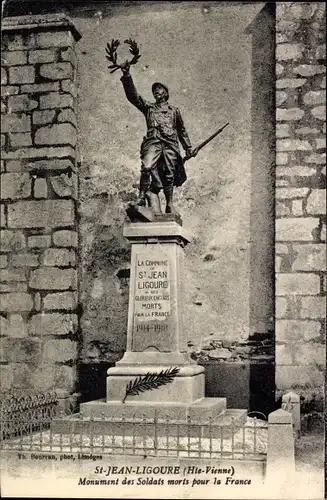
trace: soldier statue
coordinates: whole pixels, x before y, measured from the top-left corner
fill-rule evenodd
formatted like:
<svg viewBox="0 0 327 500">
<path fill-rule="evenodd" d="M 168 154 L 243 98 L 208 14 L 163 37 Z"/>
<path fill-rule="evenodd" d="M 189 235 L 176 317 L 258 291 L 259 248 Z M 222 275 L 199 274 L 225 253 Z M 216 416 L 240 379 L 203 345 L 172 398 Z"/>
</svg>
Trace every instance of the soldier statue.
<svg viewBox="0 0 327 500">
<path fill-rule="evenodd" d="M 145 207 L 148 203 L 154 214 L 161 214 L 159 192 L 163 190 L 166 200 L 166 213 L 177 215 L 173 203 L 174 186 L 181 186 L 187 179 L 184 163 L 191 158 L 196 156 L 201 149 L 225 128 L 227 124 L 216 132 L 197 147 L 193 149 L 179 109 L 169 103 L 169 89 L 162 83 L 156 82 L 151 86 L 155 102 L 149 102 L 139 95 L 134 84 L 130 71 L 131 65 L 136 64 L 141 56 L 136 42 L 130 38 L 124 42 L 129 45 L 133 60 L 117 64 L 117 49 L 120 44 L 120 40 L 113 40 L 106 45 L 107 59 L 112 63 L 109 67 L 112 73 L 120 69 L 123 73 L 121 80 L 128 101 L 143 113 L 146 121 L 147 129 L 146 135 L 143 139 L 140 152 L 141 160 L 141 173 L 138 200 L 133 204 L 134 208 Z M 179 144 L 181 144 L 186 154 L 182 159 Z"/>
<path fill-rule="evenodd" d="M 127 99 L 146 117 L 147 133 L 141 144 L 141 172 L 139 192 L 139 198 L 134 205 L 145 206 L 148 198 L 153 209 L 158 210 L 156 197 L 162 189 L 166 199 L 166 213 L 175 213 L 173 202 L 173 194 L 174 186 L 180 186 L 186 181 L 186 175 L 183 158 L 180 153 L 179 146 L 179 141 L 186 152 L 186 158 L 196 157 L 197 150 L 193 149 L 179 109 L 169 103 L 169 90 L 163 83 L 155 82 L 152 86 L 152 91 L 155 101 L 154 103 L 147 101 L 138 94 L 129 70 L 130 63 L 126 62 L 121 65 L 122 75 L 121 80 Z"/>
</svg>

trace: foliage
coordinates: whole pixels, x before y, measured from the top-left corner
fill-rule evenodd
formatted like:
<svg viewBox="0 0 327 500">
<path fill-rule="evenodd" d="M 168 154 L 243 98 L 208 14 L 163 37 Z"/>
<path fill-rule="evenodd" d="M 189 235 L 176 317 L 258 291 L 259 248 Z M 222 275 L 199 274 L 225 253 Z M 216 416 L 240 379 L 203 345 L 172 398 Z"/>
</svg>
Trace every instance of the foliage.
<svg viewBox="0 0 327 500">
<path fill-rule="evenodd" d="M 110 73 L 113 73 L 119 69 L 122 69 L 123 65 L 117 63 L 117 50 L 120 44 L 120 40 L 116 39 L 112 39 L 111 43 L 107 43 L 106 52 L 107 53 L 106 57 L 112 64 L 107 68 L 111 69 Z M 130 61 L 126 61 L 127 68 L 128 67 L 137 63 L 141 56 L 139 52 L 139 48 L 136 41 L 131 38 L 124 40 L 125 44 L 129 45 L 129 50 L 133 57 Z"/>
</svg>

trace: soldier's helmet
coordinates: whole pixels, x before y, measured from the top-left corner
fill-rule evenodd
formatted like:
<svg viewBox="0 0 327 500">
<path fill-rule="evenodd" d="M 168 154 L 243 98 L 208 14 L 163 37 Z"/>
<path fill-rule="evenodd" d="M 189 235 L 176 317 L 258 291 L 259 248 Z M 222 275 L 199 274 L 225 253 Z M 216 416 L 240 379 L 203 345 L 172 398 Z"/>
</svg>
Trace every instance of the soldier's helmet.
<svg viewBox="0 0 327 500">
<path fill-rule="evenodd" d="M 169 91 L 167 86 L 160 82 L 155 82 L 154 84 L 153 82 L 152 89 L 152 93 L 154 92 L 156 88 L 160 87 L 164 89 L 166 91 L 167 95 L 167 101 L 169 98 Z"/>
</svg>

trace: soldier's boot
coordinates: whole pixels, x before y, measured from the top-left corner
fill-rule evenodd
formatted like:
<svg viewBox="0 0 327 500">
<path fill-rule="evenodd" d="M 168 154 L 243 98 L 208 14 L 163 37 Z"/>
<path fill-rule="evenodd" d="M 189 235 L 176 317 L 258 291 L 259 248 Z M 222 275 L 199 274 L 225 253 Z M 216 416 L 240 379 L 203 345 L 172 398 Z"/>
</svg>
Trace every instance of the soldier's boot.
<svg viewBox="0 0 327 500">
<path fill-rule="evenodd" d="M 144 169 L 141 173 L 140 183 L 139 192 L 138 198 L 134 204 L 134 205 L 139 206 L 146 206 L 147 194 L 149 190 L 151 181 L 150 174 L 151 173 Z"/>
<path fill-rule="evenodd" d="M 173 185 L 172 185 L 164 188 L 164 192 L 166 200 L 166 208 L 165 212 L 168 213 L 173 214 L 177 214 L 173 204 Z"/>
<path fill-rule="evenodd" d="M 162 214 L 161 210 L 161 206 L 159 196 L 158 194 L 150 191 L 148 191 L 147 196 L 148 203 L 152 210 L 155 215 L 160 215 Z"/>
</svg>

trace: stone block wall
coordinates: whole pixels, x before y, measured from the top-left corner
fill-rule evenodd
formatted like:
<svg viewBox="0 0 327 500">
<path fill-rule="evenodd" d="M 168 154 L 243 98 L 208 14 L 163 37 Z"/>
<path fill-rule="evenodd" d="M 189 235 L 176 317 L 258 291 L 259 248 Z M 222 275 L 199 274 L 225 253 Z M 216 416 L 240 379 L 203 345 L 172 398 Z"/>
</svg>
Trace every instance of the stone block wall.
<svg viewBox="0 0 327 500">
<path fill-rule="evenodd" d="M 76 366 L 78 355 L 78 241 L 76 149 L 77 134 L 76 121 L 76 61 L 74 47 L 80 36 L 70 21 L 64 16 L 56 15 L 7 18 L 3 22 L 1 72 L 2 95 L 1 106 L 2 117 L 1 142 L 2 151 L 1 170 L 1 316 L 1 389 L 17 392 L 35 392 L 57 389 L 63 398 L 76 390 Z"/>
<path fill-rule="evenodd" d="M 276 379 L 277 396 L 290 388 L 301 394 L 307 403 L 314 402 L 312 406 L 321 411 L 322 407 L 325 361 L 326 309 L 326 137 L 326 74 L 325 3 L 311 2 L 277 2 L 276 9 L 276 195 Z"/>
<path fill-rule="evenodd" d="M 1 354 L 0 361 L 2 390 L 12 389 L 32 392 L 54 388 L 73 393 L 78 379 L 76 368 L 80 351 L 78 305 L 81 301 L 78 291 L 78 270 L 84 269 L 84 280 L 94 280 L 91 292 L 82 297 L 83 306 L 88 305 L 91 314 L 84 314 L 83 333 L 96 331 L 96 340 L 84 357 L 85 361 L 117 361 L 123 349 L 127 301 L 126 265 L 129 261 L 129 250 L 121 235 L 123 207 L 131 194 L 124 186 L 130 186 L 134 177 L 121 169 L 121 178 L 114 182 L 117 170 L 108 165 L 107 143 L 101 135 L 93 136 L 94 125 L 100 120 L 106 135 L 115 121 L 110 119 L 111 104 L 104 110 L 102 103 L 93 110 L 96 96 L 107 88 L 106 65 L 102 66 L 106 27 L 94 18 L 80 18 L 76 18 L 84 34 L 83 43 L 79 50 L 81 107 L 80 120 L 83 126 L 77 135 L 76 110 L 76 63 L 75 44 L 80 36 L 68 18 L 62 15 L 9 17 L 4 20 L 1 77 L 2 90 L 1 179 L 1 286 L 0 329 Z M 312 401 L 321 409 L 325 359 L 325 309 L 326 301 L 325 246 L 326 234 L 325 175 L 325 4 L 317 2 L 276 2 L 276 322 L 276 380 L 277 396 L 293 388 L 305 397 L 308 409 Z M 208 333 L 201 345 L 189 345 L 193 357 L 204 363 L 273 363 L 273 333 L 269 332 L 235 340 Z M 78 238 L 79 216 L 84 224 L 86 254 L 90 240 L 93 247 L 87 264 L 79 265 Z M 84 149 L 84 173 L 81 177 L 81 190 L 77 194 L 76 143 L 78 134 Z M 89 174 L 89 169 L 99 185 L 90 204 L 83 199 L 93 195 Z M 95 223 L 98 219 L 105 228 L 103 238 L 93 239 L 93 233 L 101 232 Z M 101 302 L 101 315 L 96 302 L 104 295 L 103 282 L 110 300 Z M 192 306 L 203 306 L 202 298 L 195 296 Z M 212 253 L 204 253 L 204 261 L 210 266 Z M 228 248 L 223 262 L 231 262 L 231 254 Z M 193 211 L 186 225 L 192 225 L 195 219 Z M 116 105 L 122 97 L 119 89 L 115 98 Z M 135 148 L 132 144 L 130 156 L 134 158 Z M 102 21 L 110 25 L 111 15 Z M 81 201 L 81 208 L 77 214 L 77 200 Z M 231 203 L 228 197 L 228 222 Z M 263 85 L 259 78 L 257 91 Z M 117 202 L 112 201 L 118 192 Z"/>
</svg>

